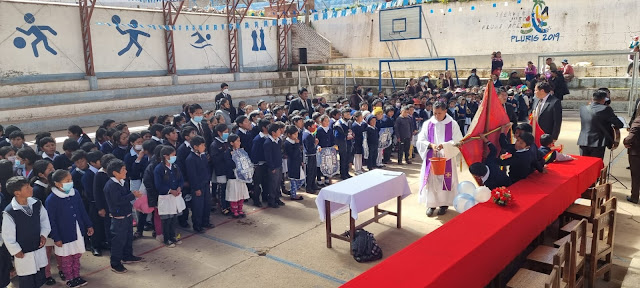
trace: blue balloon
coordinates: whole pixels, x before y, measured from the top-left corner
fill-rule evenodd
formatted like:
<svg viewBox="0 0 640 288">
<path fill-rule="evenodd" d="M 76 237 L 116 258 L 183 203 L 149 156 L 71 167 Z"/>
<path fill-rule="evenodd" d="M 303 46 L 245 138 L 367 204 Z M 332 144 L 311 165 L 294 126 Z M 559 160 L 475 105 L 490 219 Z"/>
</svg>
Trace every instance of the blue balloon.
<svg viewBox="0 0 640 288">
<path fill-rule="evenodd" d="M 462 193 L 457 195 L 456 195 L 453 201 L 453 205 L 456 210 L 460 213 L 462 213 L 474 206 L 476 205 L 476 203 L 475 198 L 471 195 Z"/>
</svg>

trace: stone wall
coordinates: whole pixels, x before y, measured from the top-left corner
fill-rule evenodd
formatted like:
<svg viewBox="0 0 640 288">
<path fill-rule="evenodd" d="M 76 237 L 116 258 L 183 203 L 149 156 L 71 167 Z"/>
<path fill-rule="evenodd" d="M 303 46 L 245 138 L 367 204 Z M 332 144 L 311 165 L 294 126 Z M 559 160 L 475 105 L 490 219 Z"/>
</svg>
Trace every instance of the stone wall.
<svg viewBox="0 0 640 288">
<path fill-rule="evenodd" d="M 291 52 L 292 54 L 293 64 L 299 64 L 299 48 L 307 48 L 307 61 L 309 64 L 326 63 L 328 62 L 331 56 L 331 43 L 329 40 L 318 33 L 311 27 L 303 23 L 293 25 L 291 30 L 292 42 L 292 48 Z"/>
</svg>

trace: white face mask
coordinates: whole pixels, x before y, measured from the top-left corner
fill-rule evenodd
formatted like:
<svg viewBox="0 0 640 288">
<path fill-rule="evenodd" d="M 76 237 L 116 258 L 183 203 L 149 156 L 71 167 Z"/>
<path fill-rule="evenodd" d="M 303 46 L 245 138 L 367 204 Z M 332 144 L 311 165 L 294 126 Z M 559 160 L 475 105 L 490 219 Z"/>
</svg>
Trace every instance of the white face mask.
<svg viewBox="0 0 640 288">
<path fill-rule="evenodd" d="M 135 145 L 134 148 L 136 151 L 141 151 L 143 148 L 143 146 L 141 145 Z"/>
<path fill-rule="evenodd" d="M 419 82 L 420 86 L 424 86 L 425 84 L 425 82 L 420 82 L 420 84 Z"/>
<path fill-rule="evenodd" d="M 228 94 L 229 93 L 229 89 L 227 88 L 223 90 L 223 93 Z"/>
</svg>

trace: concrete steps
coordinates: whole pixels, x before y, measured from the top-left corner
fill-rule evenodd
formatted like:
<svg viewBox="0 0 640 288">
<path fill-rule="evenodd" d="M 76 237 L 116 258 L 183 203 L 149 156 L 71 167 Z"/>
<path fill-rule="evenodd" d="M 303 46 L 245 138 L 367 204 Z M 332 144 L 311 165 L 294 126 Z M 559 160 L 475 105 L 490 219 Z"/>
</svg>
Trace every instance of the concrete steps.
<svg viewBox="0 0 640 288">
<path fill-rule="evenodd" d="M 331 59 L 338 59 L 347 58 L 343 54 L 332 46 L 331 49 Z"/>
</svg>

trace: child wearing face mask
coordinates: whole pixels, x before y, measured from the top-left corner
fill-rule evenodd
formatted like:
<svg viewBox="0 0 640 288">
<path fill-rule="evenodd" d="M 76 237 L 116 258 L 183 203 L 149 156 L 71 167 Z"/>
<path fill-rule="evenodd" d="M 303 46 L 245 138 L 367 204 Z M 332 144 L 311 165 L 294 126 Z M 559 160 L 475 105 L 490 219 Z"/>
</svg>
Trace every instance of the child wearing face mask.
<svg viewBox="0 0 640 288">
<path fill-rule="evenodd" d="M 216 136 L 212 142 L 209 150 L 210 154 L 210 165 L 215 173 L 214 183 L 218 183 L 217 191 L 212 191 L 217 197 L 220 203 L 220 208 L 223 215 L 228 216 L 231 214 L 229 202 L 225 200 L 227 180 L 226 168 L 224 163 L 224 153 L 228 148 L 229 145 L 227 140 L 229 135 L 228 131 L 228 126 L 225 124 L 218 124 L 215 128 L 215 134 Z"/>
<path fill-rule="evenodd" d="M 184 209 L 184 201 L 181 206 L 178 202 L 182 200 L 181 193 L 182 187 L 184 183 L 184 178 L 179 168 L 175 163 L 176 159 L 176 152 L 173 147 L 167 146 L 160 151 L 162 161 L 154 168 L 154 184 L 159 196 L 158 199 L 158 208 L 162 224 L 164 243 L 167 247 L 171 248 L 183 243 L 176 239 L 176 231 L 177 217 Z"/>
<path fill-rule="evenodd" d="M 51 229 L 50 238 L 52 238 L 55 244 L 54 251 L 58 259 L 61 270 L 66 277 L 68 287 L 80 287 L 86 285 L 88 282 L 80 277 L 80 259 L 85 250 L 84 235 L 92 236 L 93 232 L 93 226 L 86 211 L 79 193 L 73 187 L 73 183 L 71 175 L 67 170 L 57 170 L 49 175 L 49 189 L 50 193 L 46 200 L 45 205 L 48 212 Z"/>
</svg>

